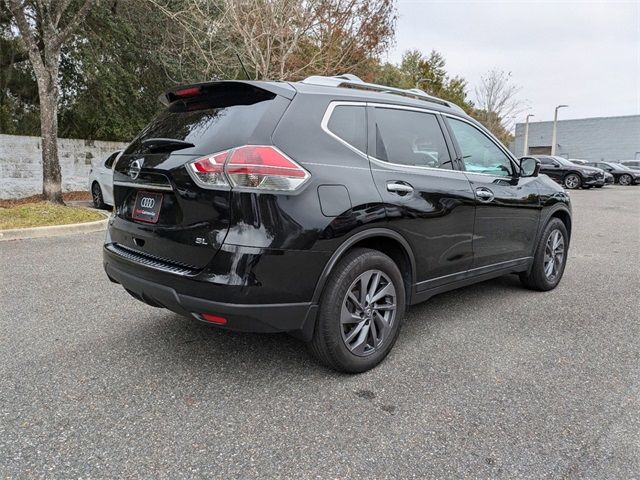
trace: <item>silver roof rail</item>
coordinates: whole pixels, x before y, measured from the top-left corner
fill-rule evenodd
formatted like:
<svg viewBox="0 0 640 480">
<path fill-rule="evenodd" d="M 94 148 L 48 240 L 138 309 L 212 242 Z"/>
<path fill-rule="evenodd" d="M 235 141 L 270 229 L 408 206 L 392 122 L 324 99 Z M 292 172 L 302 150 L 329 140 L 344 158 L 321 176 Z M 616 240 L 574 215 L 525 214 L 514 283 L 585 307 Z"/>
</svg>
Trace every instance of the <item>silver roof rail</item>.
<svg viewBox="0 0 640 480">
<path fill-rule="evenodd" d="M 323 86 L 349 88 L 394 94 L 416 99 L 430 102 L 453 108 L 459 111 L 463 111 L 458 105 L 427 94 L 422 90 L 417 88 L 407 89 L 408 90 L 365 82 L 358 77 L 352 74 L 343 74 L 336 76 L 310 76 L 301 81 L 301 83 Z"/>
</svg>

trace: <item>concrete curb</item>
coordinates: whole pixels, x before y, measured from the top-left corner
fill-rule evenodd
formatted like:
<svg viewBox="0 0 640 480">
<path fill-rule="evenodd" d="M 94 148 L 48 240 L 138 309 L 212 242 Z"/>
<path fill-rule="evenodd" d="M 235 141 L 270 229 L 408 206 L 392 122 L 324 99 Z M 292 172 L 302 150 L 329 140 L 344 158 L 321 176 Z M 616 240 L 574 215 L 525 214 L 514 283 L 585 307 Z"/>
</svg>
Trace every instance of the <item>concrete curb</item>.
<svg viewBox="0 0 640 480">
<path fill-rule="evenodd" d="M 25 239 L 47 237 L 64 235 L 82 233 L 90 233 L 105 230 L 108 223 L 109 214 L 105 212 L 98 212 L 106 217 L 102 220 L 73 224 L 60 225 L 37 227 L 16 229 L 0 230 L 0 242 L 4 241 Z"/>
</svg>

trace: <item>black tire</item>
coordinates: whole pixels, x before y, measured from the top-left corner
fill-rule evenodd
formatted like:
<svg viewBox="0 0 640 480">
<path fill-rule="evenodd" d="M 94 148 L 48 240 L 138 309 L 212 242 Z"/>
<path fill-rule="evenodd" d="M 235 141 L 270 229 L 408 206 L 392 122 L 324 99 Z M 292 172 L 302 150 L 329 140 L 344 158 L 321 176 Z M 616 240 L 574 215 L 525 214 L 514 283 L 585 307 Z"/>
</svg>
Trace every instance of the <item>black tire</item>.
<svg viewBox="0 0 640 480">
<path fill-rule="evenodd" d="M 624 174 L 619 177 L 619 181 L 618 182 L 620 185 L 627 186 L 631 185 L 633 182 L 633 178 L 630 176 L 632 175 Z"/>
<path fill-rule="evenodd" d="M 582 185 L 582 179 L 580 175 L 576 173 L 569 173 L 564 177 L 563 184 L 565 188 L 570 189 L 579 189 Z"/>
<path fill-rule="evenodd" d="M 603 188 L 604 185 L 596 185 L 595 188 Z"/>
<path fill-rule="evenodd" d="M 569 239 L 565 224 L 559 218 L 553 218 L 547 224 L 540 238 L 534 254 L 533 264 L 530 270 L 520 274 L 520 279 L 524 286 L 530 289 L 541 291 L 546 291 L 554 289 L 559 283 L 563 275 L 568 255 Z M 558 267 L 556 275 L 550 278 L 545 272 L 545 251 L 547 248 L 547 243 L 552 235 L 555 231 L 559 231 L 563 239 L 564 253 L 562 260 Z"/>
<path fill-rule="evenodd" d="M 106 204 L 105 204 L 100 186 L 97 182 L 93 182 L 92 187 L 92 192 L 91 190 L 92 196 L 93 204 L 96 209 L 102 209 L 106 208 Z"/>
<path fill-rule="evenodd" d="M 320 302 L 318 316 L 313 337 L 309 345 L 311 353 L 321 362 L 330 368 L 346 373 L 360 373 L 371 369 L 380 363 L 387 355 L 395 343 L 399 333 L 405 310 L 405 289 L 402 275 L 398 267 L 390 257 L 376 250 L 357 248 L 347 253 L 334 268 L 325 286 Z M 347 296 L 357 279 L 371 270 L 380 271 L 386 276 L 395 289 L 395 315 L 385 336 L 381 343 L 365 356 L 354 354 L 346 345 L 347 340 L 343 340 L 345 326 L 340 321 L 343 303 L 347 301 Z"/>
</svg>

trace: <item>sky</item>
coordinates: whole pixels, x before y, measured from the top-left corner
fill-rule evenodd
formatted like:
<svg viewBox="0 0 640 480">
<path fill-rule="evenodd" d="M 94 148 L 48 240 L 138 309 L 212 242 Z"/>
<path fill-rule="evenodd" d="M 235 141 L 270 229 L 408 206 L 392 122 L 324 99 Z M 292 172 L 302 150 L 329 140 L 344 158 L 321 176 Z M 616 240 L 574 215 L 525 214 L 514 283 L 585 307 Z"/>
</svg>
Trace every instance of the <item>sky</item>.
<svg viewBox="0 0 640 480">
<path fill-rule="evenodd" d="M 416 48 L 426 53 L 434 49 L 445 55 L 448 74 L 462 76 L 469 81 L 471 99 L 475 98 L 474 87 L 488 70 L 495 68 L 512 73 L 513 82 L 521 87 L 518 97 L 527 108 L 515 121 L 522 122 L 527 112 L 536 115 L 530 121 L 552 121 L 555 106 L 563 103 L 570 106 L 559 111 L 559 119 L 567 119 L 640 114 L 640 0 L 616 1 L 536 1 L 398 0 L 398 19 L 396 31 L 396 44 L 387 55 L 387 61 L 399 62 L 405 50 Z"/>
</svg>

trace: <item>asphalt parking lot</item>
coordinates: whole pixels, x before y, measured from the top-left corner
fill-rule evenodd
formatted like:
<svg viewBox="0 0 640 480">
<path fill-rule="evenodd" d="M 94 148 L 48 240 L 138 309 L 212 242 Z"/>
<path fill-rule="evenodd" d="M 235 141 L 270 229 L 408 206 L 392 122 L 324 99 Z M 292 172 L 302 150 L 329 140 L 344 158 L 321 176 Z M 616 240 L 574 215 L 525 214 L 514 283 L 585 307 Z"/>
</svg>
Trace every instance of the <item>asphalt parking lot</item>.
<svg viewBox="0 0 640 480">
<path fill-rule="evenodd" d="M 136 302 L 104 276 L 101 263 L 102 233 L 0 243 L 0 477 L 95 478 L 99 477 L 210 478 L 515 478 L 634 478 L 640 474 L 640 187 L 608 187 L 603 190 L 573 191 L 574 229 L 568 266 L 562 283 L 554 292 L 540 293 L 522 290 L 516 277 L 507 277 L 443 295 L 410 309 L 400 339 L 386 362 L 372 371 L 355 377 L 324 370 L 308 356 L 303 345 L 284 335 L 248 335 L 220 331 Z"/>
</svg>

